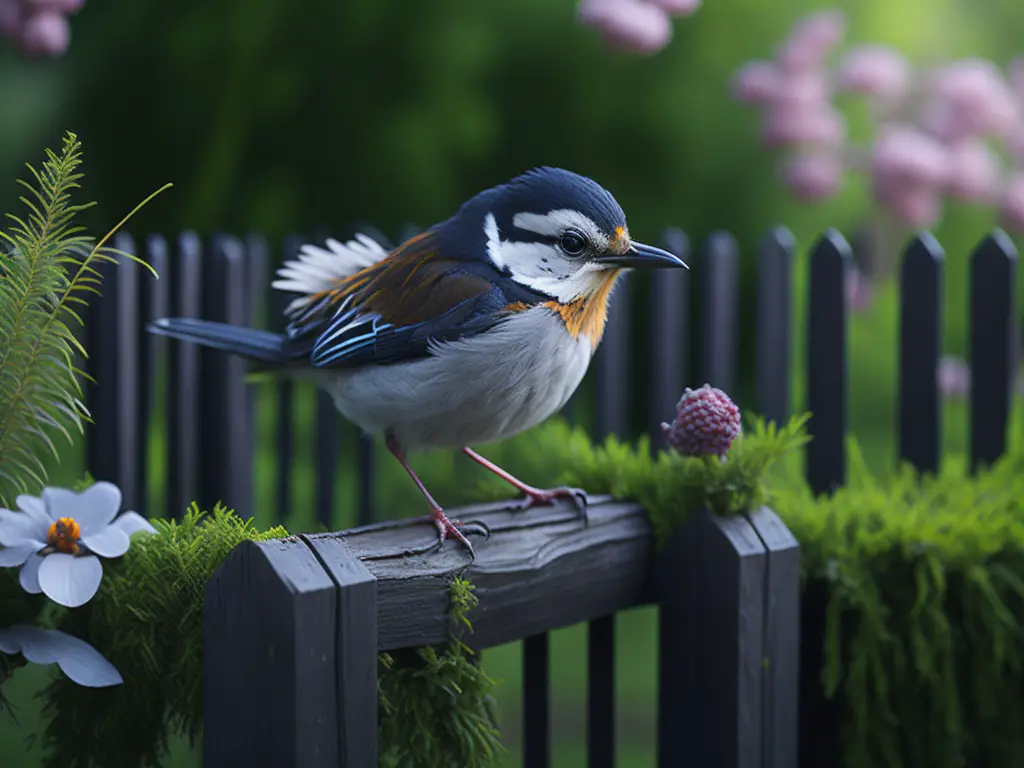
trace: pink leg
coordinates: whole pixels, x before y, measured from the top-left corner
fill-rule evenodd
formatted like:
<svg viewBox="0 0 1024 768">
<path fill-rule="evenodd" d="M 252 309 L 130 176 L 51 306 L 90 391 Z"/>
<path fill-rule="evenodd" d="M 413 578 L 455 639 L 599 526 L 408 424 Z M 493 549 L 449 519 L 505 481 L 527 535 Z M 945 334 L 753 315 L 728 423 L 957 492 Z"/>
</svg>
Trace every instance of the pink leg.
<svg viewBox="0 0 1024 768">
<path fill-rule="evenodd" d="M 538 504 L 549 504 L 558 499 L 569 499 L 580 512 L 586 522 L 587 516 L 586 508 L 587 500 L 586 495 L 582 490 L 566 487 L 561 487 L 549 489 L 539 489 L 520 480 L 499 466 L 468 447 L 464 447 L 463 452 L 469 457 L 526 495 L 523 501 L 523 508 L 528 508 Z"/>
<path fill-rule="evenodd" d="M 483 535 L 486 539 L 490 534 L 490 530 L 481 522 L 470 522 L 464 523 L 450 520 L 408 463 L 401 448 L 396 440 L 389 433 L 386 437 L 386 446 L 401 464 L 425 498 L 430 506 L 430 517 L 437 529 L 438 538 L 434 545 L 415 550 L 410 550 L 408 554 L 416 554 L 431 550 L 441 546 L 448 537 L 457 538 L 468 550 L 475 560 L 475 552 L 466 534 L 476 534 Z"/>
</svg>

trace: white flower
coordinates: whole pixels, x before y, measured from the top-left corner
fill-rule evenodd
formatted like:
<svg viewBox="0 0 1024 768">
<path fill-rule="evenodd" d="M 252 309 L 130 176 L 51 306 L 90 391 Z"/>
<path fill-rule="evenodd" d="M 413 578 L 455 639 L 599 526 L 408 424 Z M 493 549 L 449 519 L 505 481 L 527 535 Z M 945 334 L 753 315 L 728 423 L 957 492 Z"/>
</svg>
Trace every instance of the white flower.
<svg viewBox="0 0 1024 768">
<path fill-rule="evenodd" d="M 16 498 L 18 512 L 0 508 L 0 567 L 21 567 L 19 578 L 21 586 L 31 594 L 45 593 L 51 600 L 67 607 L 76 607 L 85 603 L 95 595 L 103 574 L 99 557 L 110 558 L 121 556 L 127 551 L 131 534 L 140 530 L 155 532 L 154 527 L 134 511 L 117 516 L 122 500 L 120 489 L 108 482 L 98 482 L 80 493 L 58 488 L 44 488 L 41 498 L 25 495 Z"/>
<path fill-rule="evenodd" d="M 0 632 L 0 651 L 9 654 L 21 652 L 29 662 L 40 664 L 57 663 L 61 669 L 72 681 L 87 687 L 105 687 L 122 683 L 123 679 L 115 667 L 88 643 L 58 630 L 44 629 L 29 625 L 15 625 Z"/>
</svg>

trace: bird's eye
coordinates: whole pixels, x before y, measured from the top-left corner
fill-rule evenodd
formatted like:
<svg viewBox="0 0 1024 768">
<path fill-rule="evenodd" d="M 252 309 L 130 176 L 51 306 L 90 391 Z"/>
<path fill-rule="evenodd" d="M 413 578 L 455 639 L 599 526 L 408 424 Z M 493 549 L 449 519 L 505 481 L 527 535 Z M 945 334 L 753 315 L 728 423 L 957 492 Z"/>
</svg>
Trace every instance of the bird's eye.
<svg viewBox="0 0 1024 768">
<path fill-rule="evenodd" d="M 562 235 L 559 241 L 559 245 L 562 251 L 570 256 L 579 256 L 585 251 L 587 243 L 585 239 L 580 233 L 573 230 L 569 230 Z"/>
</svg>

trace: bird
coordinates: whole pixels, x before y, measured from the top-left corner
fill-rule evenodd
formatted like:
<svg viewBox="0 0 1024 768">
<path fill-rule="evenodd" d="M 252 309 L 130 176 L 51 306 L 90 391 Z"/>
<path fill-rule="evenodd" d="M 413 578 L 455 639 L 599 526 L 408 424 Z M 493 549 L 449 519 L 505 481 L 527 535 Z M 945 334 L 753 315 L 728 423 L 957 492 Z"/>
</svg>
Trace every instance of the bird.
<svg viewBox="0 0 1024 768">
<path fill-rule="evenodd" d="M 453 215 L 392 247 L 359 231 L 345 243 L 328 237 L 322 245 L 306 244 L 279 268 L 271 287 L 295 296 L 285 307 L 283 334 L 196 318 L 160 318 L 146 326 L 149 332 L 248 358 L 256 370 L 311 381 L 329 395 L 338 411 L 367 435 L 382 439 L 426 500 L 436 532 L 432 542 L 409 552 L 427 552 L 454 538 L 476 559 L 470 536 L 491 534 L 482 522 L 451 520 L 417 475 L 407 457 L 412 451 L 455 447 L 522 493 L 521 508 L 568 499 L 587 520 L 585 493 L 568 487 L 544 489 L 529 485 L 476 452 L 473 447 L 503 440 L 537 425 L 560 410 L 580 384 L 603 336 L 612 290 L 625 270 L 689 267 L 672 252 L 632 240 L 623 209 L 612 194 L 591 178 L 560 168 L 541 165 L 475 195 L 462 204 Z"/>
</svg>

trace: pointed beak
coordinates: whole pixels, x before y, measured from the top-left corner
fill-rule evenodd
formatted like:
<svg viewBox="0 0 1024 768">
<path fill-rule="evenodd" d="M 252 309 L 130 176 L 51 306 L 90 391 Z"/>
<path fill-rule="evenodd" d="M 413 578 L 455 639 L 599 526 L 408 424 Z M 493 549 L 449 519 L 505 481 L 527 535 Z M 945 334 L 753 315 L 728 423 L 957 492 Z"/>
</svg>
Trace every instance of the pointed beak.
<svg viewBox="0 0 1024 768">
<path fill-rule="evenodd" d="M 627 251 L 621 254 L 612 254 L 594 259 L 597 264 L 629 268 L 648 269 L 679 267 L 689 269 L 688 265 L 678 257 L 668 251 L 656 247 L 638 243 L 632 243 Z"/>
</svg>

